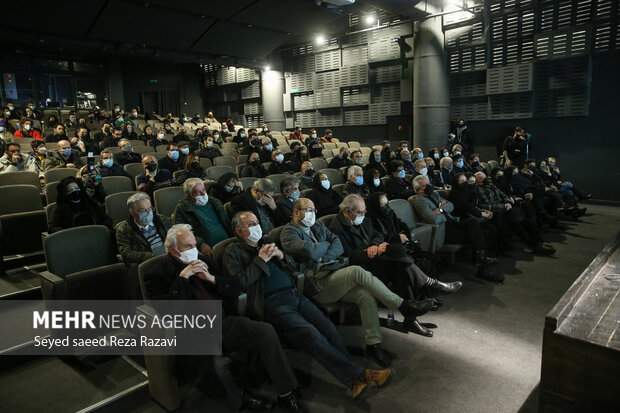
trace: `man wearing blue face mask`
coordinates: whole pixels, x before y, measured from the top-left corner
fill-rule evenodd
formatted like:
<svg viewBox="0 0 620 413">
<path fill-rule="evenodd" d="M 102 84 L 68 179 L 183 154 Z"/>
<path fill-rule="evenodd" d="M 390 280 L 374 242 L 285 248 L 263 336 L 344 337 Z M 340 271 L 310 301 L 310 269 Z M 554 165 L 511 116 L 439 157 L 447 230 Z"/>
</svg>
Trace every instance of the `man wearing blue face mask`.
<svg viewBox="0 0 620 413">
<path fill-rule="evenodd" d="M 415 169 L 413 164 L 411 152 L 410 153 L 407 149 L 403 149 L 400 154 L 401 160 L 402 160 L 404 169 L 406 173 L 413 173 Z"/>
<path fill-rule="evenodd" d="M 141 263 L 155 256 L 165 254 L 164 242 L 168 231 L 172 225 L 171 220 L 166 216 L 155 214 L 149 196 L 145 193 L 138 193 L 131 196 L 127 201 L 127 205 L 129 212 L 128 218 L 117 225 L 116 230 L 116 235 L 119 252 L 125 263 Z"/>
<path fill-rule="evenodd" d="M 133 177 L 126 172 L 122 165 L 114 162 L 114 154 L 109 149 L 104 149 L 101 153 L 101 158 L 100 163 L 96 167 L 97 174 L 102 177 L 113 176 L 124 176 L 133 179 Z"/>
<path fill-rule="evenodd" d="M 406 174 L 405 173 L 403 162 L 395 160 L 388 164 L 390 175 L 385 186 L 386 193 L 389 199 L 407 199 L 416 193 L 411 185 L 405 178 Z"/>
<path fill-rule="evenodd" d="M 167 149 L 167 156 L 163 158 L 158 161 L 159 168 L 168 170 L 172 173 L 179 170 L 183 169 L 184 164 L 186 156 L 179 151 L 179 147 L 175 144 L 168 144 Z"/>
<path fill-rule="evenodd" d="M 79 168 L 85 165 L 84 164 L 79 154 L 76 150 L 71 149 L 69 141 L 65 140 L 58 141 L 58 150 L 48 152 L 46 159 L 43 162 L 43 170 L 45 171 L 56 168 Z"/>
<path fill-rule="evenodd" d="M 348 168 L 347 173 L 348 179 L 344 189 L 344 193 L 348 195 L 351 194 L 356 194 L 362 197 L 365 197 L 369 195 L 370 191 L 368 187 L 364 182 L 363 169 L 359 166 L 355 165 Z"/>
<path fill-rule="evenodd" d="M 453 174 L 470 172 L 470 171 L 469 167 L 465 165 L 464 158 L 462 155 L 459 154 L 452 157 L 454 163 L 454 167 L 452 172 Z"/>
<path fill-rule="evenodd" d="M 273 143 L 269 137 L 263 137 L 262 140 L 262 148 L 259 154 L 260 156 L 260 160 L 262 163 L 271 162 L 272 160 L 272 153 L 274 149 Z"/>
<path fill-rule="evenodd" d="M 280 189 L 283 196 L 279 198 L 276 203 L 275 220 L 275 224 L 278 226 L 285 225 L 291 220 L 294 201 L 300 197 L 300 180 L 292 176 L 283 179 L 280 183 Z"/>
</svg>

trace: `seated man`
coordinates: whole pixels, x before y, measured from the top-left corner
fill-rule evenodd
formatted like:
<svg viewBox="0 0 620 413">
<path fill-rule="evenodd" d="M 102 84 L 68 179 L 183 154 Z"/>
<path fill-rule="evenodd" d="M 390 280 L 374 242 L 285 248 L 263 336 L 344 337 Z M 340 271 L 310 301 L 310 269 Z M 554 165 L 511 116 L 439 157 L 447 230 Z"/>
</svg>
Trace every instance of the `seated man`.
<svg viewBox="0 0 620 413">
<path fill-rule="evenodd" d="M 185 162 L 185 155 L 181 154 L 177 145 L 178 144 L 167 144 L 167 156 L 159 160 L 158 164 L 161 169 L 165 169 L 172 173 L 179 170 L 183 169 Z"/>
<path fill-rule="evenodd" d="M 58 141 L 58 150 L 47 152 L 46 158 L 43 162 L 43 170 L 45 171 L 56 168 L 81 168 L 84 164 L 79 154 L 76 150 L 71 149 L 69 141 L 65 140 Z"/>
<path fill-rule="evenodd" d="M 294 201 L 300 197 L 300 183 L 298 179 L 292 176 L 283 179 L 280 183 L 280 189 L 283 196 L 279 198 L 276 204 L 275 218 L 277 227 L 287 224 L 291 220 Z"/>
<path fill-rule="evenodd" d="M 404 199 L 406 200 L 411 196 L 416 194 L 409 182 L 405 178 L 404 164 L 398 160 L 392 160 L 388 165 L 388 169 L 390 174 L 385 187 L 386 192 L 389 199 Z"/>
<path fill-rule="evenodd" d="M 261 139 L 256 136 L 258 135 L 254 134 L 250 134 L 250 135 L 247 141 L 248 145 L 244 147 L 243 148 L 240 153 L 243 155 L 250 155 L 253 153 L 258 153 L 260 156 L 260 153 L 262 149 L 261 143 Z"/>
<path fill-rule="evenodd" d="M 434 158 L 428 157 L 424 159 L 427 170 L 427 175 L 432 185 L 437 188 L 443 188 L 443 183 L 439 175 L 440 170 L 436 168 L 436 163 L 439 163 Z M 436 152 L 435 155 L 439 155 Z"/>
<path fill-rule="evenodd" d="M 477 270 L 476 277 L 499 283 L 503 282 L 504 278 L 501 274 L 496 274 L 488 270 L 488 265 L 496 261 L 486 256 L 487 244 L 480 223 L 476 218 L 460 219 L 451 214 L 454 210 L 454 205 L 446 200 L 442 200 L 439 194 L 434 190 L 427 177 L 419 176 L 412 181 L 417 195 L 414 202 L 415 210 L 421 222 L 436 225 L 435 237 L 437 246 L 442 246 L 444 242 L 456 244 L 471 243 L 476 254 Z"/>
<path fill-rule="evenodd" d="M 343 248 L 343 254 L 349 258 L 349 264 L 358 265 L 369 271 L 385 283 L 392 286 L 392 290 L 402 297 L 414 298 L 421 295 L 428 289 L 436 289 L 445 293 L 452 293 L 460 288 L 460 282 L 446 284 L 429 277 L 418 267 L 414 263 L 400 243 L 392 244 L 386 242 L 385 235 L 374 229 L 371 218 L 366 219 L 366 206 L 364 200 L 357 195 L 347 195 L 340 206 L 340 210 L 335 219 L 331 220 L 330 229 L 339 238 Z M 416 320 L 415 314 L 410 315 L 403 320 L 405 327 L 415 333 L 429 337 L 433 335 L 432 331 L 423 326 Z M 429 310 L 433 304 L 433 300 L 422 302 L 423 309 Z M 416 315 L 424 314 L 421 312 Z"/>
<path fill-rule="evenodd" d="M 403 163 L 403 166 L 406 173 L 413 173 L 415 169 L 412 161 L 412 157 L 410 152 L 406 149 L 403 149 L 400 153 L 400 159 Z"/>
<path fill-rule="evenodd" d="M 133 163 L 137 163 L 141 162 L 141 155 L 138 153 L 133 151 L 133 148 L 128 139 L 121 139 L 118 143 L 118 145 L 121 149 L 121 151 L 113 155 L 114 159 L 114 162 L 124 167 L 126 164 Z"/>
<path fill-rule="evenodd" d="M 43 178 L 43 172 L 39 166 L 35 157 L 30 155 L 21 153 L 21 147 L 19 143 L 11 142 L 6 144 L 5 154 L 0 158 L 0 173 L 20 171 L 32 171 L 37 173 L 42 180 Z M 7 200 L 2 201 L 6 202 Z"/>
<path fill-rule="evenodd" d="M 295 172 L 290 163 L 284 161 L 284 157 L 280 150 L 276 149 L 271 152 L 271 163 L 268 169 L 268 174 L 291 174 Z"/>
<path fill-rule="evenodd" d="M 415 177 L 421 175 L 427 176 L 428 174 L 428 170 L 426 162 L 424 159 L 418 159 L 413 163 L 414 167 L 413 177 Z"/>
<path fill-rule="evenodd" d="M 144 193 L 137 193 L 128 198 L 127 205 L 129 212 L 128 219 L 119 223 L 116 227 L 116 236 L 119 253 L 120 253 L 124 263 L 141 263 L 155 256 L 165 254 L 164 242 L 168 231 L 172 225 L 171 221 L 168 217 L 154 213 L 151 203 L 150 197 Z"/>
<path fill-rule="evenodd" d="M 383 367 L 389 367 L 392 361 L 390 355 L 381 347 L 382 340 L 375 297 L 391 310 L 400 310 L 406 319 L 416 314 L 421 314 L 431 308 L 430 303 L 419 303 L 404 299 L 393 293 L 379 280 L 359 266 L 355 265 L 343 267 L 329 272 L 316 272 L 318 265 L 338 259 L 344 252 L 341 242 L 324 224 L 315 221 L 316 213 L 312 201 L 307 198 L 300 198 L 293 203 L 293 220 L 282 229 L 281 243 L 285 252 L 293 257 L 298 264 L 298 270 L 307 274 L 305 282 L 305 294 L 311 295 L 314 300 L 325 305 L 339 301 L 358 304 L 365 336 L 367 354 Z"/>
<path fill-rule="evenodd" d="M 212 161 L 216 157 L 223 156 L 223 155 L 219 148 L 214 146 L 214 139 L 212 135 L 207 135 L 204 139 L 203 146 L 197 153 L 200 158 L 206 158 Z"/>
<path fill-rule="evenodd" d="M 358 149 L 354 149 L 351 153 L 350 158 L 351 156 L 352 165 L 356 165 L 362 167 L 363 165 L 363 159 L 361 151 Z"/>
<path fill-rule="evenodd" d="M 96 170 L 98 174 L 102 177 L 113 176 L 124 176 L 133 179 L 133 177 L 127 173 L 123 167 L 119 164 L 115 162 L 113 158 L 114 154 L 109 149 L 104 149 L 101 153 L 101 159 L 99 165 L 96 166 Z"/>
<path fill-rule="evenodd" d="M 362 167 L 355 165 L 348 168 L 347 173 L 347 182 L 344 189 L 344 193 L 348 195 L 351 194 L 356 194 L 362 197 L 368 196 L 370 192 L 369 188 L 364 181 L 364 173 Z"/>
<path fill-rule="evenodd" d="M 273 327 L 269 324 L 237 315 L 234 302 L 238 297 L 240 290 L 238 283 L 223 275 L 217 262 L 210 257 L 199 255 L 196 245 L 196 241 L 189 225 L 180 224 L 172 227 L 168 232 L 165 239 L 166 258 L 150 273 L 145 275 L 146 296 L 151 300 L 186 300 L 205 299 L 222 300 L 223 308 L 222 333 L 222 349 L 224 355 L 237 351 L 241 351 L 259 355 L 261 361 L 278 392 L 278 405 L 289 412 L 303 412 L 303 407 L 294 392 L 297 386 L 297 381 Z M 219 356 L 211 357 L 189 356 L 177 358 L 177 375 L 187 376 L 189 371 L 200 375 L 203 368 L 208 371 L 208 363 L 213 363 L 215 371 L 225 390 L 231 410 L 239 410 L 246 408 L 252 410 L 272 409 L 272 403 L 252 396 L 242 390 L 235 381 L 226 360 Z"/>
<path fill-rule="evenodd" d="M 307 189 L 312 188 L 315 173 L 313 165 L 310 161 L 306 161 L 302 163 L 301 170 L 301 176 L 299 177 L 300 183 L 300 189 Z"/>
<path fill-rule="evenodd" d="M 469 167 L 471 172 L 473 173 L 480 172 L 484 172 L 485 168 L 481 165 L 480 158 L 479 154 L 475 153 L 469 156 Z"/>
<path fill-rule="evenodd" d="M 183 190 L 186 197 L 178 201 L 173 215 L 175 224 L 183 223 L 191 226 L 196 238 L 201 254 L 211 256 L 212 254 L 212 247 L 218 243 L 232 236 L 230 228 L 230 222 L 222 204 L 218 199 L 208 196 L 202 180 L 198 178 L 188 178 L 183 185 Z"/>
<path fill-rule="evenodd" d="M 232 199 L 231 204 L 232 213 L 236 214 L 243 211 L 250 211 L 259 219 L 260 225 L 264 233 L 268 233 L 276 227 L 276 217 L 275 212 L 277 207 L 273 197 L 275 190 L 272 180 L 262 178 L 255 181 L 252 187 L 245 190 L 244 192 Z"/>
<path fill-rule="evenodd" d="M 151 155 L 145 155 L 142 159 L 142 163 L 145 169 L 145 173 L 136 178 L 137 191 L 145 192 L 151 196 L 155 190 L 166 187 L 172 186 L 175 182 L 171 172 L 165 169 L 159 169 L 158 164 L 154 157 Z"/>
<path fill-rule="evenodd" d="M 296 289 L 296 279 L 293 274 L 295 264 L 292 258 L 280 251 L 271 238 L 262 236 L 262 229 L 256 216 L 247 210 L 234 215 L 232 225 L 238 239 L 229 246 L 224 253 L 223 263 L 228 273 L 237 279 L 248 296 L 248 316 L 253 319 L 262 320 L 273 325 L 292 347 L 305 352 L 312 356 L 352 392 L 353 399 L 357 397 L 370 382 L 376 382 L 379 386 L 383 385 L 391 374 L 391 370 L 368 370 L 352 361 L 342 339 L 335 327 L 312 302 Z"/>
<path fill-rule="evenodd" d="M 270 138 L 266 136 L 262 138 L 262 147 L 260 153 L 259 152 L 261 162 L 265 163 L 267 162 L 271 162 L 272 160 L 272 153 L 274 149 L 274 147 Z"/>
<path fill-rule="evenodd" d="M 453 173 L 453 159 L 447 156 L 442 157 L 440 160 L 440 167 L 439 178 L 442 183 L 443 189 L 449 189 L 451 188 Z"/>
<path fill-rule="evenodd" d="M 65 127 L 63 124 L 59 123 L 54 126 L 54 132 L 45 137 L 45 142 L 48 143 L 58 142 L 62 140 L 68 140 L 68 137 L 65 132 Z"/>
<path fill-rule="evenodd" d="M 460 155 L 454 155 L 452 158 L 454 165 L 452 172 L 453 174 L 464 173 L 470 173 L 472 172 L 470 166 L 465 164 L 463 155 L 459 154 Z"/>
<path fill-rule="evenodd" d="M 102 150 L 103 149 L 109 147 L 117 147 L 122 137 L 123 130 L 119 127 L 114 127 L 112 130 L 110 135 L 106 136 L 103 140 L 99 142 L 99 144 Z"/>
<path fill-rule="evenodd" d="M 339 155 L 334 156 L 334 158 L 328 163 L 328 168 L 339 169 L 346 166 L 347 167 L 352 165 L 352 161 L 348 158 L 349 156 L 349 148 L 344 146 L 339 149 Z"/>
</svg>

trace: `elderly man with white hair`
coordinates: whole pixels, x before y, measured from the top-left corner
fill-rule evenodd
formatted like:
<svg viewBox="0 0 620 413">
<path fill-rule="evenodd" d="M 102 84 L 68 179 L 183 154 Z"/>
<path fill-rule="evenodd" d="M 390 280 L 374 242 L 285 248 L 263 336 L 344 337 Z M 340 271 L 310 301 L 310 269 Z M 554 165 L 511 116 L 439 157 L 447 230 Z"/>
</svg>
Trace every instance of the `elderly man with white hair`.
<svg viewBox="0 0 620 413">
<path fill-rule="evenodd" d="M 213 258 L 199 254 L 196 240 L 189 225 L 179 224 L 174 226 L 168 231 L 165 241 L 166 254 L 144 274 L 144 283 L 147 297 L 151 300 L 221 300 L 223 313 L 221 324 L 222 338 L 222 356 L 193 356 L 177 357 L 175 371 L 177 378 L 180 382 L 199 379 L 214 370 L 225 391 L 229 406 L 233 411 L 245 409 L 253 411 L 273 409 L 273 403 L 255 396 L 240 388 L 230 367 L 231 359 L 225 356 L 233 352 L 246 352 L 252 355 L 258 355 L 278 394 L 277 401 L 279 406 L 290 412 L 302 412 L 303 408 L 295 392 L 298 385 L 295 376 L 273 327 L 267 323 L 251 320 L 247 317 L 238 314 L 235 302 L 241 292 L 241 287 L 234 279 L 224 276 L 219 265 Z"/>
<path fill-rule="evenodd" d="M 439 163 L 440 167 L 439 177 L 445 189 L 449 189 L 451 187 L 453 174 L 453 162 L 452 158 L 446 156 L 441 158 Z"/>
<path fill-rule="evenodd" d="M 345 186 L 344 193 L 348 195 L 351 194 L 356 194 L 364 198 L 368 196 L 370 192 L 369 188 L 364 181 L 363 171 L 362 167 L 356 165 L 348 168 L 347 173 L 347 182 Z"/>
<path fill-rule="evenodd" d="M 205 255 L 211 256 L 213 246 L 231 236 L 230 221 L 222 204 L 219 200 L 213 197 L 209 197 L 205 189 L 203 180 L 196 178 L 189 178 L 184 182 L 183 187 L 185 198 L 180 199 L 177 204 L 173 213 L 175 224 L 184 223 L 190 225 L 195 235 L 200 252 Z"/>
<path fill-rule="evenodd" d="M 127 220 L 120 222 L 116 227 L 116 234 L 118 249 L 125 263 L 140 263 L 155 256 L 165 254 L 164 242 L 166 235 L 172 224 L 169 218 L 155 213 L 151 203 L 150 197 L 145 193 L 140 192 L 129 197 L 127 201 L 128 212 L 128 216 Z"/>
</svg>

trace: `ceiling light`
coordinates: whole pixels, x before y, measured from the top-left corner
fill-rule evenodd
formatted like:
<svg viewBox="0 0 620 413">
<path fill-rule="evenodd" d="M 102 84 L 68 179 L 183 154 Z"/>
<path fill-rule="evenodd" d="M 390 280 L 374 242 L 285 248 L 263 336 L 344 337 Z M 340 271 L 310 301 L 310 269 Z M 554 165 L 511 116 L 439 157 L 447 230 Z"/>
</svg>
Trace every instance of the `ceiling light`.
<svg viewBox="0 0 620 413">
<path fill-rule="evenodd" d="M 271 70 L 270 66 L 268 65 L 267 64 L 264 68 L 265 71 L 267 71 Z"/>
<path fill-rule="evenodd" d="M 317 44 L 321 44 L 325 43 L 325 37 L 322 35 L 318 35 L 315 40 Z"/>
<path fill-rule="evenodd" d="M 374 15 L 367 15 L 364 20 L 365 20 L 366 24 L 371 25 L 374 23 L 375 23 L 376 19 L 375 19 Z"/>
</svg>

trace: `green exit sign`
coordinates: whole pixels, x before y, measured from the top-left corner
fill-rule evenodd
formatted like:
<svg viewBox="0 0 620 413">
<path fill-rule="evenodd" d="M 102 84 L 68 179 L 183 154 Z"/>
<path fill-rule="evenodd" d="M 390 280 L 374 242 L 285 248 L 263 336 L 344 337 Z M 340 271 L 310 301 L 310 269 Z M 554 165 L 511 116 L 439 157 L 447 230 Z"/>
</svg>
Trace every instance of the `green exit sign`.
<svg viewBox="0 0 620 413">
<path fill-rule="evenodd" d="M 150 79 L 150 83 L 158 83 L 158 80 L 156 79 Z"/>
<path fill-rule="evenodd" d="M 292 88 L 291 91 L 291 93 L 296 93 L 298 92 L 298 88 Z"/>
</svg>

